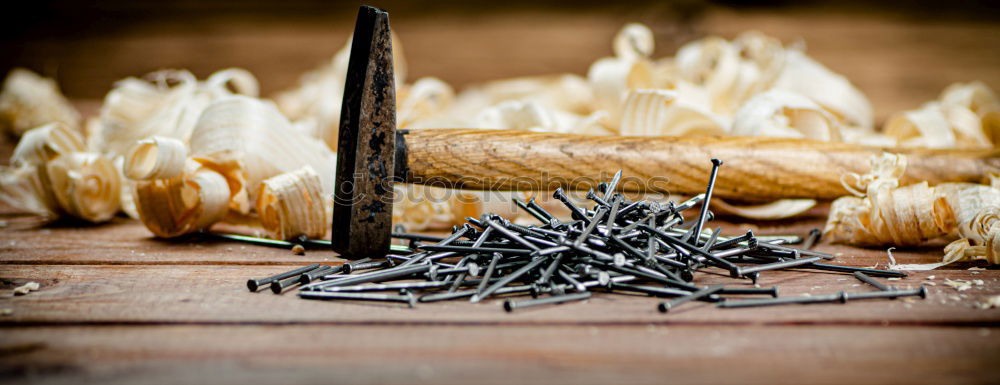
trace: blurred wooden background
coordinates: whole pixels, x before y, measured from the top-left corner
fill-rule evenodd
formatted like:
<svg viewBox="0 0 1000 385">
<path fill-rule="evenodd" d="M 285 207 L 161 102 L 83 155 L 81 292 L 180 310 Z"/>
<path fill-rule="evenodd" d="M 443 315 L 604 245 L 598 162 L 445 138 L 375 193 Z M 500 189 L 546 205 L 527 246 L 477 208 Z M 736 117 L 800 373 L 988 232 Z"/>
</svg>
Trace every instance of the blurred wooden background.
<svg viewBox="0 0 1000 385">
<path fill-rule="evenodd" d="M 805 41 L 810 55 L 849 78 L 871 98 L 880 121 L 894 111 L 915 107 L 934 97 L 950 82 L 980 80 L 1000 89 L 1000 7 L 997 2 L 956 1 L 738 1 L 724 2 L 699 0 L 611 2 L 590 0 L 569 2 L 512 0 L 500 2 L 471 2 L 451 0 L 428 2 L 390 0 L 369 2 L 389 10 L 409 64 L 411 78 L 435 75 L 459 87 L 472 83 L 506 77 L 564 72 L 584 74 L 592 61 L 611 53 L 611 38 L 621 25 L 632 20 L 649 24 L 657 34 L 657 56 L 671 55 L 682 43 L 711 33 L 730 38 L 743 30 L 758 29 L 788 42 Z M 260 79 L 265 96 L 296 84 L 299 75 L 329 59 L 344 44 L 353 25 L 358 1 L 287 0 L 283 1 L 248 0 L 82 1 L 40 0 L 9 10 L 0 31 L 0 74 L 15 66 L 25 66 L 57 78 L 66 93 L 74 99 L 101 99 L 115 80 L 164 68 L 188 68 L 201 77 L 224 67 L 239 66 L 250 70 Z"/>
</svg>

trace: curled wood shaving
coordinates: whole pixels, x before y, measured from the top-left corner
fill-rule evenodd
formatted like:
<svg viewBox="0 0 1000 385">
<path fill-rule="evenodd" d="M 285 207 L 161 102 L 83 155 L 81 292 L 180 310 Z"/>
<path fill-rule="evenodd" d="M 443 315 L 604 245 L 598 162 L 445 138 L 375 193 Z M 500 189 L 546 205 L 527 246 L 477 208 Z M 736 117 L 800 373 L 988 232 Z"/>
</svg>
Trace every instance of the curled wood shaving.
<svg viewBox="0 0 1000 385">
<path fill-rule="evenodd" d="M 50 123 L 28 131 L 22 137 L 15 148 L 11 157 L 11 163 L 16 166 L 31 164 L 36 165 L 44 164 L 58 157 L 74 152 L 85 151 L 83 140 L 79 133 L 60 123 Z"/>
<path fill-rule="evenodd" d="M 653 45 L 652 32 L 642 24 L 628 24 L 616 36 L 614 46 L 616 56 L 599 59 L 589 68 L 588 77 L 593 94 L 595 108 L 607 112 L 607 119 L 606 124 L 613 129 L 619 125 L 623 108 L 623 102 L 629 90 L 644 88 L 650 88 L 654 85 L 653 74 L 653 64 L 649 57 L 652 51 Z"/>
<path fill-rule="evenodd" d="M 741 35 L 731 42 L 719 37 L 709 37 L 689 43 L 679 49 L 675 58 L 675 63 L 679 76 L 683 79 L 704 87 L 712 97 L 712 109 L 721 114 L 731 115 L 747 100 L 755 94 L 769 89 L 780 72 L 784 63 L 784 51 L 779 41 L 756 32 L 749 32 Z"/>
<path fill-rule="evenodd" d="M 843 197 L 833 201 L 824 234 L 825 239 L 835 242 L 869 246 L 889 245 L 902 246 L 920 245 L 929 240 L 947 235 L 955 226 L 953 214 L 945 199 L 925 182 L 898 188 L 898 179 L 905 169 L 905 158 L 890 153 L 872 159 L 872 173 L 861 176 L 854 176 L 854 186 L 844 183 L 849 190 L 856 187 L 864 190 L 863 197 Z"/>
<path fill-rule="evenodd" d="M 306 165 L 311 165 L 321 180 L 324 194 L 328 195 L 332 192 L 336 158 L 334 153 L 320 141 L 297 133 L 290 128 L 291 124 L 273 105 L 258 99 L 240 96 L 233 96 L 216 102 L 206 108 L 198 120 L 190 141 L 190 157 L 226 177 L 233 197 L 229 207 L 240 214 L 249 214 L 252 204 L 256 200 L 259 186 L 264 180 L 283 173 L 294 171 Z"/>
<path fill-rule="evenodd" d="M 923 244 L 933 239 L 958 239 L 946 246 L 943 264 L 934 264 L 934 267 L 960 260 L 983 259 L 995 264 L 1000 262 L 1000 225 L 1000 191 L 991 186 L 960 183 L 947 183 L 932 187 L 925 182 L 900 187 L 898 181 L 905 170 L 906 160 L 902 155 L 885 154 L 872 158 L 872 173 L 860 176 L 854 175 L 845 179 L 845 187 L 856 192 L 861 196 L 848 196 L 839 198 L 833 202 L 823 237 L 835 243 L 868 246 L 914 246 Z"/>
<path fill-rule="evenodd" d="M 179 176 L 183 171 L 185 159 L 187 158 L 187 148 L 184 142 L 177 139 L 155 136 L 150 138 L 138 141 L 127 153 L 124 162 L 124 174 L 129 178 L 135 180 L 163 179 Z"/>
<path fill-rule="evenodd" d="M 80 115 L 61 93 L 55 81 L 41 76 L 29 70 L 21 68 L 15 68 L 8 75 L 0 92 L 0 130 L 16 136 L 20 136 L 30 129 L 50 123 L 57 122 L 65 125 L 71 129 L 78 129 L 80 122 Z"/>
<path fill-rule="evenodd" d="M 587 134 L 600 134 L 606 132 L 600 122 L 601 116 L 581 116 L 571 113 L 552 109 L 532 101 L 506 101 L 481 111 L 474 120 L 476 128 L 493 129 L 522 130 Z"/>
<path fill-rule="evenodd" d="M 27 165 L 15 168 L 7 167 L 0 167 L 0 200 L 11 206 L 19 208 L 27 212 L 40 216 L 44 220 L 52 220 L 58 218 L 60 210 L 57 202 L 49 186 L 44 166 Z"/>
<path fill-rule="evenodd" d="M 321 180 L 312 167 L 306 166 L 298 170 L 273 177 L 262 182 L 258 196 L 256 209 L 262 225 L 272 238 L 285 240 L 303 236 L 311 238 L 324 238 L 330 226 L 330 217 L 321 186 Z"/>
<path fill-rule="evenodd" d="M 869 101 L 861 91 L 854 86 L 843 76 L 835 73 L 797 49 L 785 50 L 784 65 L 780 74 L 774 84 L 774 89 L 792 92 L 808 98 L 839 118 L 844 126 L 862 132 L 870 133 L 873 128 L 874 117 L 873 110 Z"/>
<path fill-rule="evenodd" d="M 1000 102 L 993 91 L 980 81 L 971 83 L 956 83 L 945 89 L 939 99 L 928 103 L 918 109 L 898 113 L 891 117 L 885 127 L 885 134 L 898 140 L 900 145 L 907 146 L 937 148 L 992 148 L 1000 130 Z"/>
<path fill-rule="evenodd" d="M 778 90 L 773 90 L 756 95 L 749 100 L 736 112 L 733 122 L 731 134 L 742 136 L 761 136 L 803 138 L 827 141 L 841 141 L 841 131 L 840 122 L 830 113 L 808 98 L 794 93 Z"/>
<path fill-rule="evenodd" d="M 0 200 L 53 220 L 64 214 L 94 222 L 106 221 L 118 212 L 121 189 L 120 178 L 117 170 L 109 159 L 97 153 L 84 152 L 83 139 L 77 132 L 60 123 L 52 123 L 27 131 L 15 149 L 11 159 L 12 167 L 4 168 L 0 180 Z"/>
<path fill-rule="evenodd" d="M 185 170 L 181 175 L 165 179 L 155 179 L 133 182 L 134 191 L 133 195 L 140 220 L 151 232 L 160 237 L 169 238 L 209 228 L 213 224 L 223 219 L 227 213 L 230 196 L 229 184 L 223 175 L 189 159 L 185 165 Z"/>
<path fill-rule="evenodd" d="M 187 71 L 164 70 L 147 75 L 147 80 L 128 78 L 117 83 L 115 88 L 105 97 L 94 134 L 89 138 L 88 147 L 113 157 L 122 156 L 138 141 L 154 136 L 176 139 L 186 143 L 189 139 L 202 112 L 215 101 L 234 95 L 258 96 L 257 80 L 247 71 L 240 69 L 227 69 L 213 74 L 204 81 L 199 81 Z"/>
<path fill-rule="evenodd" d="M 62 209 L 72 216 L 93 222 L 102 222 L 111 219 L 119 210 L 121 187 L 121 183 L 118 172 L 111 161 L 99 153 L 87 152 L 75 152 L 57 158 L 46 164 L 46 169 L 53 192 Z"/>
<path fill-rule="evenodd" d="M 561 74 L 544 76 L 524 77 L 492 81 L 481 85 L 472 87 L 462 92 L 462 105 L 455 112 L 459 114 L 468 111 L 476 111 L 505 101 L 518 100 L 535 102 L 547 107 L 583 115 L 591 113 L 593 108 L 593 93 L 587 79 L 574 74 Z"/>
<path fill-rule="evenodd" d="M 726 122 L 720 121 L 716 115 L 697 105 L 685 103 L 677 92 L 665 90 L 635 90 L 629 92 L 625 102 L 621 125 L 619 131 L 621 135 L 655 136 L 662 135 L 718 135 L 725 134 Z"/>
<path fill-rule="evenodd" d="M 320 237 L 325 234 L 332 202 L 327 198 L 332 191 L 336 155 L 320 141 L 293 130 L 289 121 L 272 105 L 258 99 L 242 96 L 228 96 L 206 106 L 197 120 L 190 136 L 190 148 L 185 150 L 177 139 L 152 138 L 138 143 L 129 154 L 126 172 L 134 179 L 136 208 L 144 224 L 159 237 L 172 237 L 204 229 L 219 221 L 231 219 L 241 221 L 256 213 L 261 224 L 272 236 L 287 239 L 301 235 Z"/>
</svg>

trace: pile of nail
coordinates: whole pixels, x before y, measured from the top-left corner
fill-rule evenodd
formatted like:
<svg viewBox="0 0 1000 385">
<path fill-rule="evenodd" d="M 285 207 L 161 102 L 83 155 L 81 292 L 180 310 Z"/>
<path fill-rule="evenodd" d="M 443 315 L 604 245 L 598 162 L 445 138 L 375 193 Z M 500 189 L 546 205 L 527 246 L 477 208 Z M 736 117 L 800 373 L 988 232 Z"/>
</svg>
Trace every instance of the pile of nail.
<svg viewBox="0 0 1000 385">
<path fill-rule="evenodd" d="M 394 232 L 392 237 L 409 241 L 409 253 L 391 254 L 381 260 L 358 260 L 336 266 L 311 265 L 267 278 L 247 281 L 251 292 L 268 284 L 276 294 L 300 284 L 298 296 L 305 299 L 401 302 L 414 307 L 417 303 L 464 299 L 474 303 L 501 296 L 506 311 L 542 305 L 585 300 L 595 291 L 666 298 L 656 308 L 665 313 L 688 301 L 715 302 L 719 308 L 751 307 L 797 303 L 845 302 L 849 300 L 914 296 L 927 297 L 925 288 L 901 291 L 877 281 L 873 277 L 904 277 L 904 272 L 851 267 L 819 262 L 834 256 L 809 249 L 820 234 L 815 229 L 806 239 L 796 236 L 756 236 L 750 231 L 736 237 L 720 237 L 720 228 L 703 232 L 706 222 L 713 218 L 709 203 L 720 162 L 714 159 L 707 191 L 679 204 L 642 200 L 632 202 L 616 190 L 622 172 L 586 195 L 593 205 L 577 205 L 560 188 L 552 195 L 568 208 L 573 219 L 562 222 L 534 201 L 513 201 L 542 224 L 520 225 L 493 214 L 471 219 L 446 237 Z M 761 273 L 780 269 L 805 269 L 854 274 L 861 281 L 876 287 L 878 291 L 811 296 L 779 297 L 777 287 L 761 288 L 755 283 Z M 693 283 L 697 274 L 727 274 L 740 284 L 736 286 L 716 285 L 700 286 Z M 700 212 L 685 224 L 685 212 L 701 203 Z M 749 295 L 766 296 L 754 299 L 733 299 Z M 805 241 L 802 249 L 786 246 Z"/>
</svg>

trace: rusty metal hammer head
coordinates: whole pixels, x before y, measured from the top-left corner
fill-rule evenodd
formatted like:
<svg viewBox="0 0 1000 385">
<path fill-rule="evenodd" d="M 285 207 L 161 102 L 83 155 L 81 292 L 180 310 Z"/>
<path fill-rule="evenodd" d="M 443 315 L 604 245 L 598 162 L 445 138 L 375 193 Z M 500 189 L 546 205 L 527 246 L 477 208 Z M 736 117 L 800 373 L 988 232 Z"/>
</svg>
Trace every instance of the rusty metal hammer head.
<svg viewBox="0 0 1000 385">
<path fill-rule="evenodd" d="M 359 10 L 352 43 L 344 91 L 340 121 L 331 244 L 335 251 L 348 258 L 380 257 L 389 252 L 391 231 L 393 187 L 396 145 L 395 95 L 391 38 L 387 11 L 363 5 Z"/>
</svg>

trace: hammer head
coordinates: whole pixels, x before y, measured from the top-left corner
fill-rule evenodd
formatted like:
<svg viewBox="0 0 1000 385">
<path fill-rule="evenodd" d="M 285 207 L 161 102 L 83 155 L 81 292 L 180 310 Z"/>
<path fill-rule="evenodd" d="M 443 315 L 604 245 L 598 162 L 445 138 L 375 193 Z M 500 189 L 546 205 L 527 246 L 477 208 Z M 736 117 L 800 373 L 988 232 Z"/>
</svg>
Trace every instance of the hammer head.
<svg viewBox="0 0 1000 385">
<path fill-rule="evenodd" d="M 359 11 L 352 43 L 344 91 L 340 120 L 331 245 L 335 251 L 347 258 L 381 257 L 388 253 L 390 244 L 395 153 L 395 96 L 391 39 L 388 16 L 386 11 L 363 5 Z"/>
</svg>

